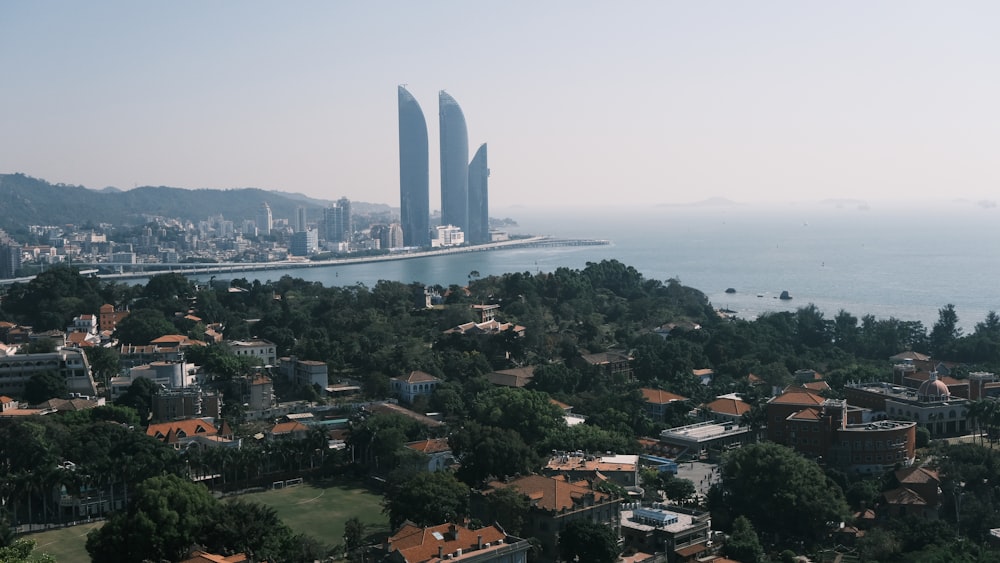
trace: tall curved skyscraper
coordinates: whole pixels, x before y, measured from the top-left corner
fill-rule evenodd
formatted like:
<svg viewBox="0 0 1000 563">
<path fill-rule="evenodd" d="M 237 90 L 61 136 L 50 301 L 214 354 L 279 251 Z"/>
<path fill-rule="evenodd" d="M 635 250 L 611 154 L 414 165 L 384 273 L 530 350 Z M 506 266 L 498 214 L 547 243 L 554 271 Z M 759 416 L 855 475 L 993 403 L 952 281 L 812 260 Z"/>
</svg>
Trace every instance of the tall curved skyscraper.
<svg viewBox="0 0 1000 563">
<path fill-rule="evenodd" d="M 429 156 L 427 127 L 424 115 L 417 101 L 403 86 L 398 86 L 398 93 L 400 186 L 401 218 L 404 245 L 421 247 L 430 246 L 429 209 Z"/>
<path fill-rule="evenodd" d="M 487 144 L 483 143 L 478 149 L 468 167 L 469 231 L 466 238 L 471 244 L 480 244 L 490 242 L 489 227 L 488 196 L 488 182 L 489 172 L 487 156 Z"/>
<path fill-rule="evenodd" d="M 466 123 L 462 110 L 456 101 L 444 91 L 439 91 L 441 201 L 441 224 L 458 226 L 467 236 L 469 232 L 468 157 L 468 139 Z"/>
</svg>

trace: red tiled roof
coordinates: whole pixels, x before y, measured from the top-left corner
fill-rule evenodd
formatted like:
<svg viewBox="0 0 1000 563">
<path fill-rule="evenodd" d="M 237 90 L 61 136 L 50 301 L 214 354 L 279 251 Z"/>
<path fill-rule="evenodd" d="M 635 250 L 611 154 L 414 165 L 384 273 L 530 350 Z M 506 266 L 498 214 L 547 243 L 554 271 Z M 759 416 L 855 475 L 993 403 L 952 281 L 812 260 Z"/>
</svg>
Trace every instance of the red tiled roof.
<svg viewBox="0 0 1000 563">
<path fill-rule="evenodd" d="M 464 552 L 474 552 L 479 548 L 480 542 L 494 544 L 508 537 L 497 525 L 472 530 L 456 524 L 445 524 L 425 528 L 421 528 L 411 523 L 405 523 L 388 541 L 389 551 L 397 551 L 406 563 L 418 563 L 438 561 L 438 554 L 454 554 L 460 549 Z"/>
<path fill-rule="evenodd" d="M 248 557 L 244 554 L 237 554 L 228 556 L 218 555 L 196 550 L 192 554 L 191 558 L 183 560 L 179 563 L 245 563 L 248 561 Z"/>
<path fill-rule="evenodd" d="M 776 404 L 783 404 L 818 405 L 822 404 L 825 400 L 822 396 L 812 391 L 800 388 L 789 388 L 781 395 L 773 398 L 768 402 Z"/>
<path fill-rule="evenodd" d="M 178 421 L 155 424 L 151 424 L 146 430 L 146 434 L 167 442 L 174 441 L 179 438 L 197 435 L 212 436 L 217 435 L 218 432 L 216 428 L 206 420 L 198 419 L 187 419 Z"/>
<path fill-rule="evenodd" d="M 309 427 L 297 421 L 291 421 L 289 422 L 284 422 L 276 424 L 270 431 L 272 435 L 287 434 L 298 432 L 305 432 L 309 430 Z"/>
<path fill-rule="evenodd" d="M 611 498 L 608 494 L 597 491 L 593 491 L 587 486 L 568 482 L 563 477 L 548 477 L 537 475 L 530 475 L 512 481 L 508 483 L 494 482 L 489 485 L 493 489 L 512 487 L 530 498 L 535 506 L 542 509 L 556 512 L 566 509 L 571 509 L 581 500 L 588 495 L 593 495 L 594 502 L 602 502 Z"/>
<path fill-rule="evenodd" d="M 818 420 L 822 418 L 820 410 L 815 408 L 806 408 L 787 417 L 787 420 L 799 420 L 803 421 Z"/>
<path fill-rule="evenodd" d="M 647 388 L 641 388 L 640 390 L 646 403 L 647 402 L 654 404 L 665 404 L 676 401 L 686 401 L 687 398 L 670 392 L 657 389 Z"/>
<path fill-rule="evenodd" d="M 723 397 L 715 400 L 704 406 L 713 412 L 737 416 L 741 416 L 751 410 L 751 406 L 747 403 L 739 399 L 728 397 Z"/>
<path fill-rule="evenodd" d="M 438 438 L 412 442 L 405 444 L 406 447 L 416 451 L 429 454 L 450 451 L 450 447 L 447 440 L 448 439 Z"/>
<path fill-rule="evenodd" d="M 416 370 L 409 373 L 409 374 L 403 377 L 396 377 L 394 379 L 408 383 L 418 383 L 439 381 L 439 379 L 434 376 L 422 371 Z"/>
</svg>

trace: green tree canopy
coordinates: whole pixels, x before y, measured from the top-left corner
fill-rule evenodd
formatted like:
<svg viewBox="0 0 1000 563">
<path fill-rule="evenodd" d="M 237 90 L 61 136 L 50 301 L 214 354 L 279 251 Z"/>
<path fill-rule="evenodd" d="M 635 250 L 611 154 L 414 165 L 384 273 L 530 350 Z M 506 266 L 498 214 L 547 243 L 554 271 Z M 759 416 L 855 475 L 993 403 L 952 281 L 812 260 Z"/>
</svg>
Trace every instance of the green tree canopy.
<svg viewBox="0 0 1000 563">
<path fill-rule="evenodd" d="M 580 519 L 571 521 L 559 535 L 559 549 L 562 559 L 566 561 L 575 561 L 579 563 L 615 563 L 620 553 L 617 534 L 611 527 L 589 520 Z"/>
<path fill-rule="evenodd" d="M 153 340 L 162 336 L 176 332 L 174 325 L 160 311 L 153 309 L 136 309 L 116 325 L 116 334 L 120 341 L 126 344 L 139 345 L 147 345 Z"/>
<path fill-rule="evenodd" d="M 468 515 L 469 499 L 469 487 L 459 481 L 450 473 L 440 471 L 420 473 L 410 479 L 399 484 L 388 491 L 384 504 L 384 512 L 389 513 L 392 529 L 398 527 L 402 522 L 409 520 L 421 526 L 438 525 L 447 522 L 455 522 Z"/>
<path fill-rule="evenodd" d="M 761 533 L 788 535 L 801 538 L 813 538 L 827 529 L 828 523 L 842 521 L 850 514 L 842 490 L 827 478 L 818 464 L 803 457 L 792 449 L 773 443 L 759 443 L 735 450 L 726 455 L 721 467 L 721 497 L 713 495 L 712 512 L 727 512 L 731 517 L 746 516 Z"/>
<path fill-rule="evenodd" d="M 726 542 L 724 550 L 727 557 L 734 559 L 743 563 L 756 563 L 764 560 L 764 551 L 757 534 L 749 520 L 743 516 L 739 516 L 734 520 L 732 532 Z"/>
<path fill-rule="evenodd" d="M 57 372 L 49 371 L 34 373 L 31 377 L 25 384 L 24 399 L 32 405 L 36 405 L 53 398 L 63 398 L 67 396 L 68 392 L 68 387 L 65 378 Z"/>
<path fill-rule="evenodd" d="M 176 561 L 184 557 L 191 546 L 204 543 L 207 529 L 211 526 L 218 514 L 217 501 L 204 486 L 181 477 L 169 475 L 149 479 L 140 484 L 131 496 L 127 510 L 113 515 L 102 528 L 90 531 L 86 544 L 87 551 L 95 561 L 124 561 L 165 560 Z"/>
</svg>

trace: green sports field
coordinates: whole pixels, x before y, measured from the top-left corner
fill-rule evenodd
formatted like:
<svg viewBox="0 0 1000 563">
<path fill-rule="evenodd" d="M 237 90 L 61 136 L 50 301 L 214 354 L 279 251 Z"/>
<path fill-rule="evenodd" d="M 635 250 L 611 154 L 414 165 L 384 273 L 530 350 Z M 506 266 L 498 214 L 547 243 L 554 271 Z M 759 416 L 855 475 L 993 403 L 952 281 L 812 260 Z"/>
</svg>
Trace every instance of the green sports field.
<svg viewBox="0 0 1000 563">
<path fill-rule="evenodd" d="M 388 530 L 388 518 L 381 513 L 381 496 L 356 482 L 331 484 L 305 484 L 269 491 L 244 495 L 240 498 L 273 507 L 284 522 L 297 533 L 305 533 L 330 546 L 341 544 L 346 520 L 352 517 L 357 517 L 366 524 L 368 533 Z M 67 528 L 31 534 L 25 537 L 35 540 L 37 544 L 36 551 L 53 555 L 59 563 L 88 563 L 90 559 L 85 550 L 86 535 L 89 530 L 96 528 L 100 524 L 94 523 Z"/>
<path fill-rule="evenodd" d="M 284 522 L 297 533 L 305 533 L 330 546 L 342 543 L 345 521 L 356 516 L 366 525 L 367 532 L 388 531 L 388 517 L 382 513 L 381 496 L 356 483 L 343 483 L 320 486 L 305 484 L 245 495 L 240 498 L 273 507 Z"/>
</svg>

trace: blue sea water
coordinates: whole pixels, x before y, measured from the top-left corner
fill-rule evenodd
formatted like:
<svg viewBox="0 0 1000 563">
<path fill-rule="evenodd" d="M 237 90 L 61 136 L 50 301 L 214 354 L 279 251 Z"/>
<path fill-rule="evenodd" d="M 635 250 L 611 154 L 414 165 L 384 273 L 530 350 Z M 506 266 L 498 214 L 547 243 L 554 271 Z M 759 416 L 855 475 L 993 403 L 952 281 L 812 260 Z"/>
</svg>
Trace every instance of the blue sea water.
<svg viewBox="0 0 1000 563">
<path fill-rule="evenodd" d="M 582 268 L 589 262 L 612 258 L 637 268 L 645 277 L 663 280 L 675 278 L 706 293 L 714 306 L 728 308 L 749 319 L 767 311 L 793 310 L 813 302 L 831 319 L 841 308 L 859 317 L 865 314 L 921 321 L 929 329 L 936 320 L 941 306 L 955 304 L 962 327 L 969 331 L 991 310 L 1000 310 L 997 288 L 1000 273 L 998 209 L 986 209 L 963 202 L 933 207 L 801 205 L 764 206 L 670 207 L 534 210 L 528 208 L 493 210 L 493 216 L 509 216 L 520 223 L 512 232 L 610 240 L 609 246 L 539 248 L 497 251 L 301 270 L 275 270 L 251 275 L 274 280 L 286 274 L 329 285 L 375 284 L 380 279 L 447 285 L 466 283 L 473 269 L 484 276 L 509 272 L 549 272 L 559 267 Z M 789 302 L 776 299 L 784 289 L 794 297 Z M 724 293 L 731 286 L 737 293 Z"/>
</svg>

